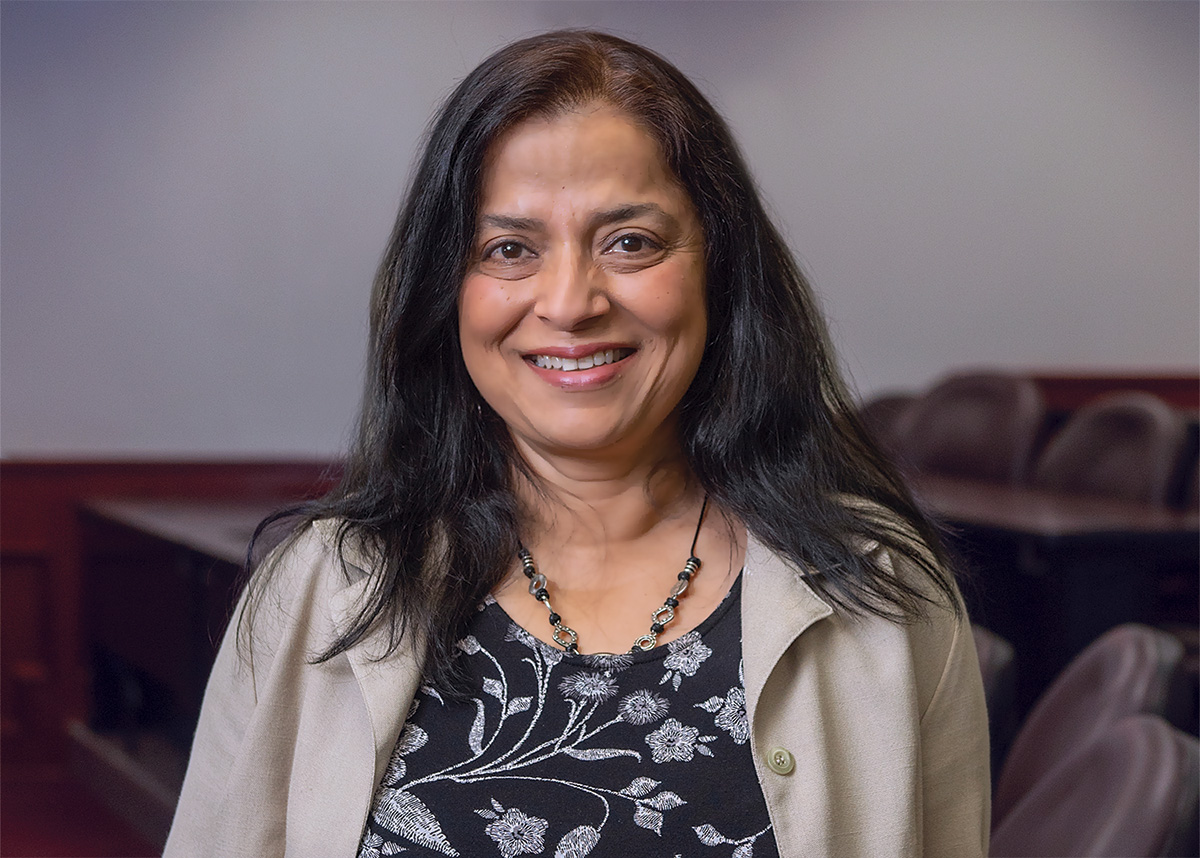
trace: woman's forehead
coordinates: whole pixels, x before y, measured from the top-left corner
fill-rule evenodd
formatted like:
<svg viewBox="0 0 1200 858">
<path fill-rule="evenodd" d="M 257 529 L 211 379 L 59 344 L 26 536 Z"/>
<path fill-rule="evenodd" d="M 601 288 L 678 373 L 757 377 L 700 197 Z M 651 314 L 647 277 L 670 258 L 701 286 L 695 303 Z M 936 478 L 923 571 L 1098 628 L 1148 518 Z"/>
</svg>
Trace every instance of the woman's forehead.
<svg viewBox="0 0 1200 858">
<path fill-rule="evenodd" d="M 667 163 L 656 139 L 636 120 L 612 106 L 603 103 L 527 119 L 507 131 L 490 148 L 483 172 L 480 193 L 481 215 L 496 206 L 509 209 L 544 205 L 548 199 L 574 196 L 604 205 L 630 204 L 641 200 L 658 200 L 660 204 L 691 207 L 691 201 Z"/>
</svg>

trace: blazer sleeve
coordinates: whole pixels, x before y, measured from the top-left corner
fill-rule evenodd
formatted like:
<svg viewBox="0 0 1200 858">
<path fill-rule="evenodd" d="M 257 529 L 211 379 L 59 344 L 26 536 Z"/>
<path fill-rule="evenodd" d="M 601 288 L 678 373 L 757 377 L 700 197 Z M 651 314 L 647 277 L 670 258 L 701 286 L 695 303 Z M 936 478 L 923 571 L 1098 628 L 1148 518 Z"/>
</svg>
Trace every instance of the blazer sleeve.
<svg viewBox="0 0 1200 858">
<path fill-rule="evenodd" d="M 193 858 L 197 856 L 276 855 L 284 852 L 288 762 L 301 675 L 315 648 L 314 632 L 322 626 L 320 606 L 330 564 L 329 553 L 314 539 L 311 531 L 293 540 L 265 562 L 277 564 L 272 578 L 257 600 L 248 633 L 243 635 L 238 621 L 249 597 L 244 591 L 220 645 L 206 690 L 182 789 L 163 858 Z"/>
<path fill-rule="evenodd" d="M 957 616 L 935 619 L 931 625 L 941 627 L 930 634 L 942 644 L 934 649 L 944 654 L 942 668 L 921 717 L 922 813 L 922 839 L 925 858 L 968 858 L 987 855 L 990 832 L 990 765 L 987 715 L 981 676 L 969 621 L 964 611 Z"/>
<path fill-rule="evenodd" d="M 177 858 L 213 854 L 213 838 L 220 830 L 219 815 L 240 748 L 256 706 L 256 693 L 253 667 L 242 659 L 236 644 L 239 617 L 246 598 L 244 593 L 222 641 L 209 679 L 181 793 L 164 853 L 164 858 Z M 260 669 L 267 653 L 256 653 Z"/>
</svg>

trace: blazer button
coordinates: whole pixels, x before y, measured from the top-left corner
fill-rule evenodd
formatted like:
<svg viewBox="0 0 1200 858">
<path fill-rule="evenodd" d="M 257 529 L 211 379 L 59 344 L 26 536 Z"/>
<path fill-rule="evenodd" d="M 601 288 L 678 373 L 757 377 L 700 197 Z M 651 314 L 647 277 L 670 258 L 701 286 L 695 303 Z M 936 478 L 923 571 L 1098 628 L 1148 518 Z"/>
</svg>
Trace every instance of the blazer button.
<svg viewBox="0 0 1200 858">
<path fill-rule="evenodd" d="M 780 747 L 776 747 L 767 752 L 767 762 L 770 769 L 776 773 L 782 775 L 790 774 L 793 770 L 795 765 L 794 757 L 786 748 Z"/>
</svg>

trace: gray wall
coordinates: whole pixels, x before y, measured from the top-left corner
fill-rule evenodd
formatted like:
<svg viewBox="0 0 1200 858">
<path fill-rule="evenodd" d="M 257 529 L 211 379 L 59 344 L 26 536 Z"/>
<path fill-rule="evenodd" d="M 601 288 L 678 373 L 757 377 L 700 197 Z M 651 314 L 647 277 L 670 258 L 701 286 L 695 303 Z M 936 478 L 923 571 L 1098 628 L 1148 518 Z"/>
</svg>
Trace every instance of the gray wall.
<svg viewBox="0 0 1200 858">
<path fill-rule="evenodd" d="M 922 386 L 954 367 L 979 364 L 1076 370 L 1195 370 L 1198 360 L 1200 186 L 1197 3 L 1185 3 L 224 3 L 8 3 L 0 4 L 0 454 L 10 457 L 334 455 L 346 440 L 359 394 L 368 286 L 425 125 L 437 101 L 485 54 L 516 37 L 559 25 L 600 26 L 644 42 L 680 64 L 727 114 L 785 234 L 824 298 L 844 364 L 863 393 Z"/>
</svg>

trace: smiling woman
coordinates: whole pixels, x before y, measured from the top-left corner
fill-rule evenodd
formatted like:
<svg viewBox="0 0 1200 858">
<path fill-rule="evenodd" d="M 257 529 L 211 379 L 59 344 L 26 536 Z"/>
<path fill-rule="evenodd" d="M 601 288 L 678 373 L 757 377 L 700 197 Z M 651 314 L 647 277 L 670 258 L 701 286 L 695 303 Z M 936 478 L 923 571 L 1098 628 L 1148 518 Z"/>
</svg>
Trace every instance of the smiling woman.
<svg viewBox="0 0 1200 858">
<path fill-rule="evenodd" d="M 267 520 L 291 522 L 291 537 L 253 566 L 238 625 L 226 636 L 210 682 L 167 855 L 554 855 L 979 856 L 988 832 L 987 730 L 980 679 L 967 618 L 933 530 L 853 416 L 811 291 L 766 215 L 724 122 L 682 73 L 651 51 L 603 33 L 549 32 L 505 47 L 474 69 L 441 108 L 375 282 L 370 372 L 359 430 L 340 486 L 326 498 Z"/>
<path fill-rule="evenodd" d="M 549 461 L 557 452 L 574 451 L 596 457 L 658 461 L 679 444 L 672 414 L 698 369 L 706 341 L 703 234 L 690 199 L 668 169 L 656 141 L 629 118 L 599 101 L 554 117 L 527 121 L 496 140 L 482 186 L 476 260 L 468 269 L 459 298 L 459 330 L 464 363 L 479 393 L 504 421 L 525 461 Z"/>
</svg>

